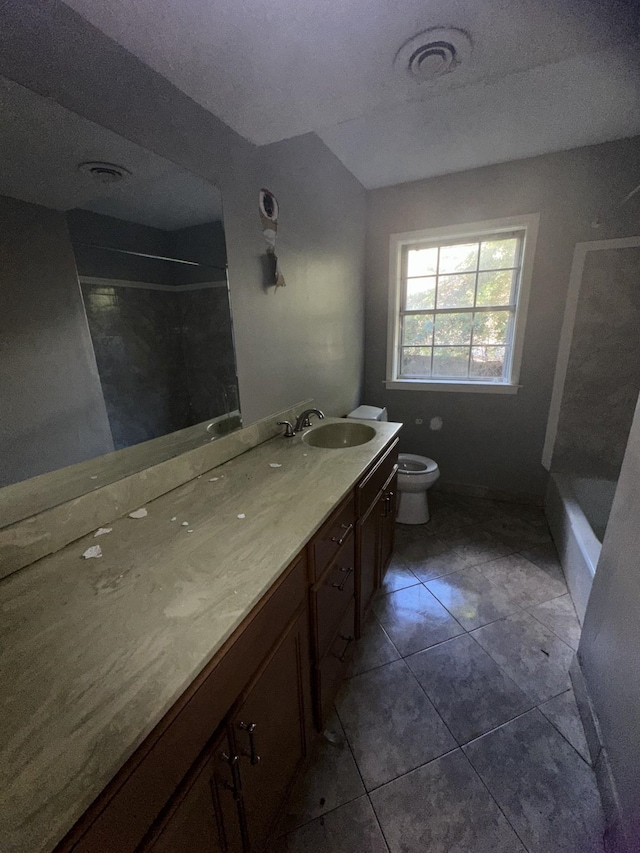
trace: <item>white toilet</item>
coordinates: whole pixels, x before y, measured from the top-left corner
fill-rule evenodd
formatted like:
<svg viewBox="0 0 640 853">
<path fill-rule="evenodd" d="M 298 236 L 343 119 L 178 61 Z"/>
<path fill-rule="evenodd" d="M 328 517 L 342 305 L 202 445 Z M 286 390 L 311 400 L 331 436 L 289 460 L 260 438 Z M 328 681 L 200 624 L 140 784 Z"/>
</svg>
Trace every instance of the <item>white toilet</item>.
<svg viewBox="0 0 640 853">
<path fill-rule="evenodd" d="M 427 490 L 438 480 L 440 473 L 437 463 L 430 458 L 412 454 L 400 453 L 399 458 L 398 485 L 399 498 L 396 522 L 404 524 L 423 524 L 429 521 L 429 514 L 427 496 Z M 357 408 L 348 415 L 349 418 L 371 420 L 388 421 L 387 409 L 364 405 Z"/>
<path fill-rule="evenodd" d="M 399 500 L 396 521 L 403 524 L 424 524 L 430 520 L 427 496 L 427 490 L 438 480 L 440 473 L 437 463 L 430 458 L 412 454 L 401 454 L 399 456 L 398 488 Z"/>
</svg>

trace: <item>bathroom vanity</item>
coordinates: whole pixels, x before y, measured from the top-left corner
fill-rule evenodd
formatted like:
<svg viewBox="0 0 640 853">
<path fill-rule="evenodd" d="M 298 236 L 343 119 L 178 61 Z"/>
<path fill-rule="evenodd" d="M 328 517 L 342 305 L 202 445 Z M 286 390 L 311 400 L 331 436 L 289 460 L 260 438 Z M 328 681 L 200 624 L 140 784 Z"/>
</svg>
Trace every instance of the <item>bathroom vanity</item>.
<svg viewBox="0 0 640 853">
<path fill-rule="evenodd" d="M 145 518 L 122 517 L 107 523 L 112 531 L 96 539 L 92 532 L 4 581 L 7 648 L 4 664 L 12 688 L 1 722 L 3 760 L 6 770 L 2 809 L 3 843 L 17 853 L 54 850 L 58 853 L 260 851 L 267 844 L 282 806 L 317 732 L 321 731 L 372 596 L 380 584 L 392 549 L 398 424 L 376 422 L 374 438 L 361 446 L 333 449 L 310 446 L 300 434 L 293 439 L 272 438 L 147 503 Z M 99 542 L 103 557 L 84 560 L 81 554 Z"/>
</svg>

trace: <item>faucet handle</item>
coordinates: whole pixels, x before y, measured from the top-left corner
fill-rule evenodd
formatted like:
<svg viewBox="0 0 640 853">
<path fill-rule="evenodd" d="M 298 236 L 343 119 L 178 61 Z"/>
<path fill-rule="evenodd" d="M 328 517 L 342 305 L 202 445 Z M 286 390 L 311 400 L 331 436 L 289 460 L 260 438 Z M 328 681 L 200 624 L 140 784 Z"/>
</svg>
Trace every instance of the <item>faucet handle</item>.
<svg viewBox="0 0 640 853">
<path fill-rule="evenodd" d="M 295 437 L 295 433 L 294 429 L 292 425 L 289 421 L 283 421 L 281 422 L 277 422 L 277 425 L 282 425 L 286 427 L 285 432 L 283 436 L 287 438 Z"/>
</svg>

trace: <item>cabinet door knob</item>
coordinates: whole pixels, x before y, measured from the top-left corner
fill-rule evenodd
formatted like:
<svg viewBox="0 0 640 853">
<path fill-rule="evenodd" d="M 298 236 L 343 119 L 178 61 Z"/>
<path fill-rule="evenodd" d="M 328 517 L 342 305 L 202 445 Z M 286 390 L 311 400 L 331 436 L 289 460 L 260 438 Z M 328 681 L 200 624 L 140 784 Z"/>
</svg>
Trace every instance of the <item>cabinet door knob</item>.
<svg viewBox="0 0 640 853">
<path fill-rule="evenodd" d="M 255 765 L 259 763 L 261 759 L 259 754 L 257 753 L 254 734 L 257 724 L 253 723 L 248 724 L 241 721 L 238 725 L 241 730 L 246 731 L 249 736 L 249 751 L 245 751 L 244 754 L 248 756 L 252 765 Z"/>
</svg>

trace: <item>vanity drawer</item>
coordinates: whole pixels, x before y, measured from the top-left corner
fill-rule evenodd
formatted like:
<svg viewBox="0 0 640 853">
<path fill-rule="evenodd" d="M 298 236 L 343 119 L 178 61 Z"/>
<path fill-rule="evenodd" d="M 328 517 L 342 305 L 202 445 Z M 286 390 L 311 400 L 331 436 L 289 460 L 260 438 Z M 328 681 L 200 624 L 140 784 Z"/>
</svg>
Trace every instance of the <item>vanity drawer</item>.
<svg viewBox="0 0 640 853">
<path fill-rule="evenodd" d="M 311 600 L 314 622 L 315 660 L 320 659 L 327 651 L 345 610 L 354 596 L 355 584 L 355 537 L 350 534 L 348 540 L 336 558 L 330 565 L 322 577 L 311 589 Z"/>
<path fill-rule="evenodd" d="M 310 545 L 310 567 L 311 581 L 315 582 L 320 578 L 331 561 L 353 533 L 355 522 L 355 504 L 353 492 L 351 492 L 344 502 L 337 509 L 314 537 Z"/>
<path fill-rule="evenodd" d="M 317 717 L 316 724 L 320 731 L 324 728 L 337 692 L 345 672 L 345 663 L 352 650 L 355 637 L 355 600 L 352 599 L 347 610 L 344 614 L 338 630 L 333 639 L 329 650 L 322 660 L 316 670 L 316 685 L 318 700 L 316 708 Z"/>
<path fill-rule="evenodd" d="M 392 474 L 394 466 L 398 463 L 398 448 L 399 440 L 396 439 L 385 454 L 365 478 L 357 487 L 357 509 L 358 517 L 362 518 L 375 500 Z"/>
</svg>

